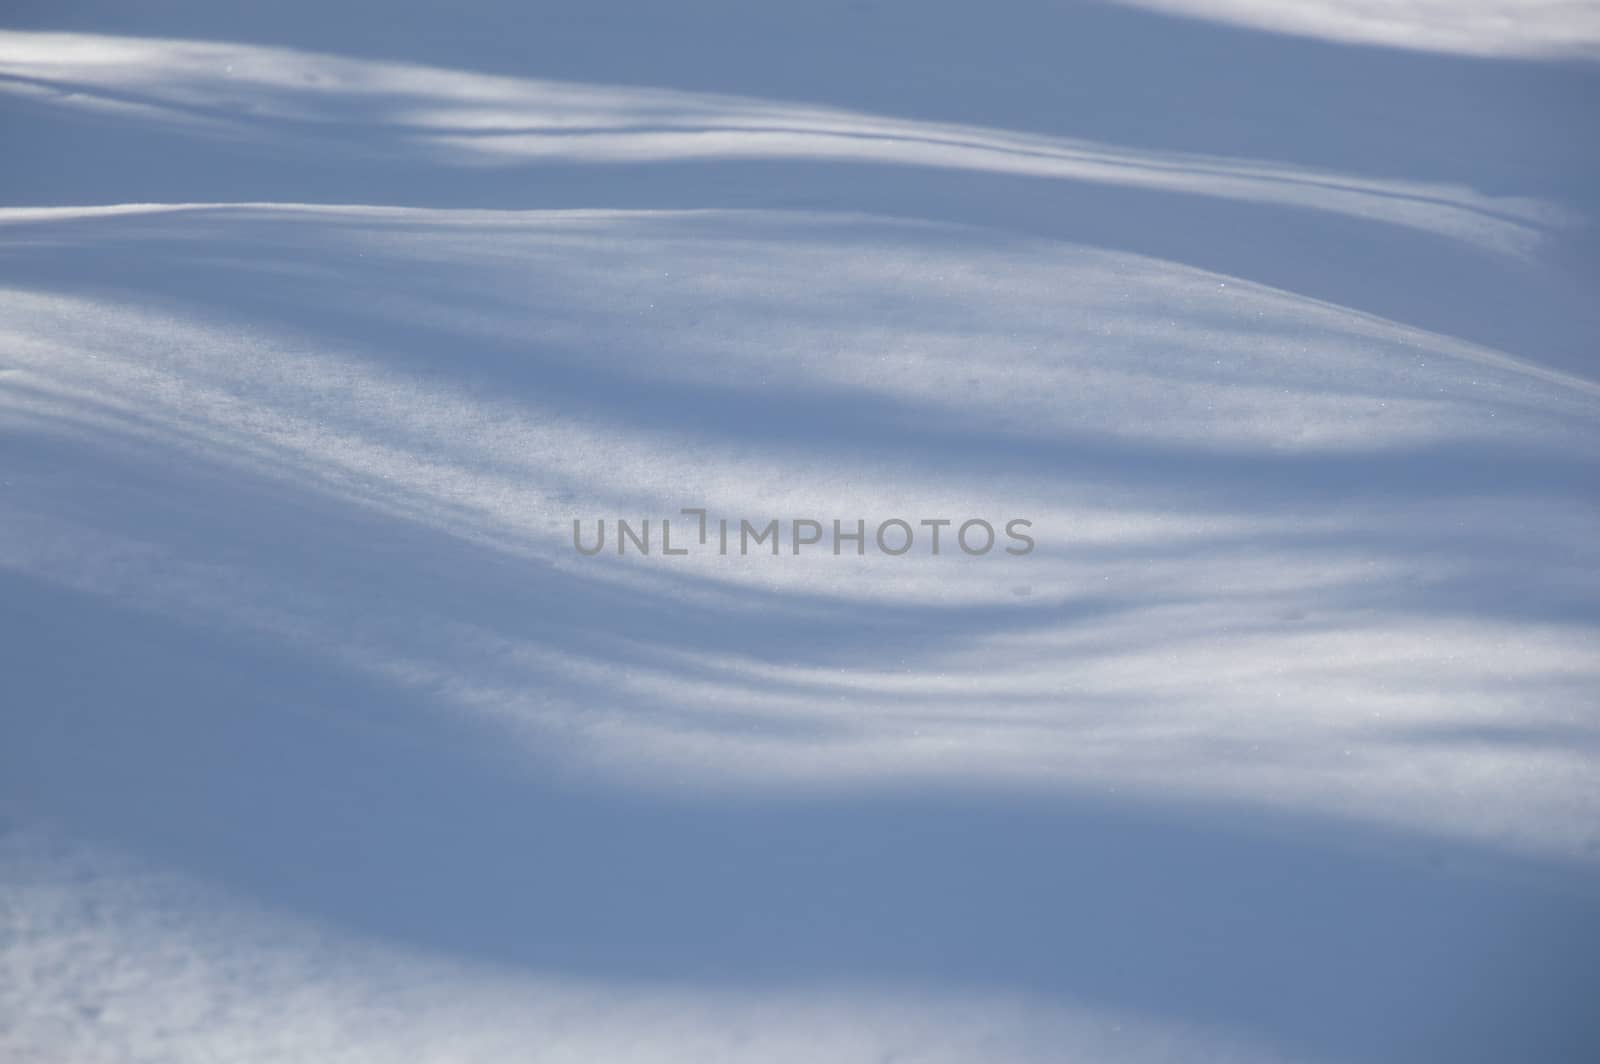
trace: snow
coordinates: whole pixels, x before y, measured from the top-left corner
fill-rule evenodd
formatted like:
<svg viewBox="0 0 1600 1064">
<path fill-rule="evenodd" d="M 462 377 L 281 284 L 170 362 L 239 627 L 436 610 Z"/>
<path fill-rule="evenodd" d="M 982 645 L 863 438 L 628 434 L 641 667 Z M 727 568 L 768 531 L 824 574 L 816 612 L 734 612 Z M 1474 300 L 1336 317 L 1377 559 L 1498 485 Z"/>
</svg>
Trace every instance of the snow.
<svg viewBox="0 0 1600 1064">
<path fill-rule="evenodd" d="M 89 1 L 18 9 L 0 23 L 0 722 L 0 1058 L 23 1060 L 1581 1060 L 1600 1038 L 1584 994 L 1600 973 L 1600 675 L 1594 143 L 1585 130 L 1598 16 L 1592 4 L 998 4 L 819 3 L 802 10 L 604 0 L 579 8 L 288 3 L 254 12 L 178 0 L 134 10 Z M 576 553 L 572 520 L 693 521 L 684 506 L 727 519 L 867 522 L 868 549 L 671 557 Z M 1035 552 L 887 556 L 870 545 L 878 521 L 1030 519 Z"/>
<path fill-rule="evenodd" d="M 1382 45 L 1483 56 L 1571 58 L 1594 59 L 1600 50 L 1600 8 L 1586 0 L 1302 0 L 1291 5 L 1254 0 L 1129 0 L 1133 5 L 1200 19 L 1213 19 L 1237 25 L 1353 43 Z"/>
</svg>

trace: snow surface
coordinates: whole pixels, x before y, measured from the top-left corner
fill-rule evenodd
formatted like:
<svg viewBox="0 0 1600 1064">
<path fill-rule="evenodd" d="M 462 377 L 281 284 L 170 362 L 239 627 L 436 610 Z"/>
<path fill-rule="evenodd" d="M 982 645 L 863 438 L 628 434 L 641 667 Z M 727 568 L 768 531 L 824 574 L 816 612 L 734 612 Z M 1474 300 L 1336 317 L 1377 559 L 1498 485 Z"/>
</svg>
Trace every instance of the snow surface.
<svg viewBox="0 0 1600 1064">
<path fill-rule="evenodd" d="M 1600 717 L 1600 374 L 1596 373 L 1597 7 L 1584 3 L 928 3 L 480 5 L 73 3 L 8 7 L 0 46 L 0 1059 L 25 1061 L 492 1060 L 1588 1060 L 1600 1045 Z M 674 516 L 686 505 L 735 518 L 1028 517 L 1040 546 L 1030 555 L 579 557 L 571 520 Z"/>
</svg>

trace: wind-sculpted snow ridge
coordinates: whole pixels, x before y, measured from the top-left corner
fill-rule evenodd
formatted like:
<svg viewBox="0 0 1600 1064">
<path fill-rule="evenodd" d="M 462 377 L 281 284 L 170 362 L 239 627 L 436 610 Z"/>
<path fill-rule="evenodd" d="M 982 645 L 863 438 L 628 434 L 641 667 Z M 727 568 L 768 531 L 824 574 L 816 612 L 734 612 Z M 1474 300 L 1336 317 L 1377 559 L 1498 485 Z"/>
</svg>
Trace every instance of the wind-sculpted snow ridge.
<svg viewBox="0 0 1600 1064">
<path fill-rule="evenodd" d="M 1594 689 L 1592 504 L 1577 489 L 1596 464 L 1596 386 L 1450 340 L 1172 264 L 1049 242 L 994 241 L 976 230 L 791 213 L 464 212 L 241 206 L 176 211 L 0 214 L 20 253 L 6 256 L 4 416 L 38 462 L 13 472 L 5 556 L 10 568 L 173 616 L 207 616 L 426 692 L 580 759 L 635 778 L 690 773 L 703 787 L 950 778 L 1262 800 L 1592 860 L 1596 806 L 1585 698 Z M 947 513 L 1028 517 L 1040 546 L 1027 558 L 814 553 L 581 556 L 572 522 L 678 514 L 685 505 L 727 516 L 909 518 Z M 361 559 L 384 527 L 406 542 L 427 535 L 426 574 Z M 238 517 L 278 497 L 347 518 L 275 529 L 270 506 L 246 533 Z M 181 539 L 146 509 L 161 498 L 189 498 Z M 412 605 L 398 617 L 362 606 L 380 584 Z M 231 560 L 208 547 L 243 535 L 260 549 Z M 108 512 L 70 502 L 91 481 Z M 481 601 L 486 571 L 516 574 Z"/>
<path fill-rule="evenodd" d="M 1486 196 L 1467 188 L 1312 171 L 1254 160 L 1149 152 L 1088 141 L 916 121 L 738 97 L 625 86 L 590 85 L 488 75 L 409 64 L 377 62 L 243 44 L 0 31 L 0 90 L 66 108 L 105 111 L 125 122 L 174 127 L 234 140 L 285 144 L 393 161 L 444 160 L 457 167 L 545 162 L 601 164 L 732 159 L 870 163 L 1061 179 L 1311 209 L 1404 226 L 1508 253 L 1527 254 L 1545 230 L 1572 223 L 1572 213 L 1528 197 Z"/>
<path fill-rule="evenodd" d="M 1600 58 L 1600 5 L 1590 0 L 1299 0 L 1292 4 L 1252 0 L 1116 0 L 1134 6 L 1305 36 L 1393 47 L 1484 56 L 1517 56 L 1588 59 Z"/>
</svg>

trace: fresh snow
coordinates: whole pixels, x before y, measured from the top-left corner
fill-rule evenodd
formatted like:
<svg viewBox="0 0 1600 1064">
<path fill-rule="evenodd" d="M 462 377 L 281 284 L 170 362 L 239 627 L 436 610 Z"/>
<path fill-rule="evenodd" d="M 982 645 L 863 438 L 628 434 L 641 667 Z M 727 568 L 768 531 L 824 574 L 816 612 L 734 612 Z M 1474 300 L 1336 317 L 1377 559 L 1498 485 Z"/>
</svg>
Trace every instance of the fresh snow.
<svg viewBox="0 0 1600 1064">
<path fill-rule="evenodd" d="M 1590 3 L 929 3 L 480 5 L 108 3 L 73 0 L 0 14 L 0 1059 L 24 1061 L 1589 1060 L 1600 1040 L 1591 989 L 1600 977 L 1600 377 L 1596 370 L 1597 8 Z M 579 556 L 572 521 L 665 519 L 692 541 L 690 508 L 784 526 L 781 555 Z M 882 553 L 869 540 L 883 519 L 1030 519 L 1032 554 Z M 867 520 L 868 552 L 789 551 L 791 518 Z"/>
</svg>

